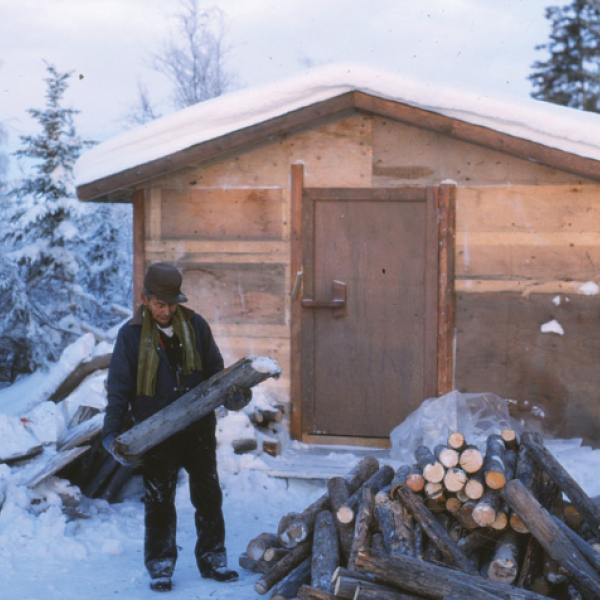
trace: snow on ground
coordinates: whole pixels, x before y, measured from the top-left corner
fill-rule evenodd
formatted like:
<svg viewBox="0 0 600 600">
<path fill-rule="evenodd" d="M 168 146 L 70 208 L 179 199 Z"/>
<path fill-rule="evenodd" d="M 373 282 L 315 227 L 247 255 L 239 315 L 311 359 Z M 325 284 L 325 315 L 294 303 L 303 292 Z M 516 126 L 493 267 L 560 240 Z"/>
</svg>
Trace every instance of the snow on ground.
<svg viewBox="0 0 600 600">
<path fill-rule="evenodd" d="M 19 483 L 28 470 L 0 463 L 0 599 L 5 600 L 103 600 L 119 598 L 142 600 L 158 597 L 149 588 L 147 575 L 143 562 L 143 544 L 144 530 L 141 491 L 122 503 L 110 504 L 105 501 L 82 498 L 79 489 L 53 476 L 31 490 Z M 325 492 L 325 484 L 304 480 L 271 478 L 263 471 L 249 468 L 263 459 L 258 455 L 234 455 L 230 442 L 248 429 L 248 417 L 244 412 L 228 414 L 218 420 L 219 473 L 223 490 L 229 565 L 241 572 L 238 582 L 223 584 L 199 578 L 193 554 L 195 540 L 193 509 L 188 498 L 187 475 L 182 471 L 177 493 L 179 558 L 169 598 L 190 600 L 204 598 L 247 600 L 257 598 L 253 586 L 259 576 L 237 567 L 238 558 L 252 538 L 263 532 L 276 531 L 281 516 L 290 511 L 301 511 Z M 37 435 L 50 445 L 32 463 L 55 451 L 53 444 L 61 432 L 44 400 L 52 386 L 43 378 L 58 378 L 55 370 L 64 368 L 59 363 L 44 375 L 40 373 L 24 379 L 15 386 L 0 391 L 0 418 L 4 423 L 0 441 L 10 448 L 24 432 L 16 428 L 18 396 L 32 398 L 36 389 L 39 393 L 33 414 L 39 415 Z M 581 446 L 581 439 L 568 440 L 545 440 L 549 449 L 590 496 L 600 495 L 600 451 Z M 64 404 L 67 417 L 76 409 L 78 396 L 85 395 L 95 407 L 101 405 L 102 373 L 90 377 Z M 351 467 L 358 459 L 350 449 L 337 457 Z M 69 518 L 64 512 L 70 506 L 88 514 L 89 518 Z M 287 446 L 298 451 L 307 447 L 293 441 Z M 90 348 L 78 348 L 79 357 L 88 356 Z M 4 415 L 2 407 L 7 408 L 14 416 Z M 264 402 L 258 393 L 256 403 Z M 56 415 L 60 422 L 66 415 Z"/>
</svg>

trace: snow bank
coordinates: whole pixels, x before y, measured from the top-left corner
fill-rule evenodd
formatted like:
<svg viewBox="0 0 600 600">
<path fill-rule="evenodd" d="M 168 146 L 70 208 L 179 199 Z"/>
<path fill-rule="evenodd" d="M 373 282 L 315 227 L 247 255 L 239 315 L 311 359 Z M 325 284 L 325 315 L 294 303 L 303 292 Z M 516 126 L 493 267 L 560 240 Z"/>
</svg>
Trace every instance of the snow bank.
<svg viewBox="0 0 600 600">
<path fill-rule="evenodd" d="M 202 143 L 355 90 L 412 106 L 589 158 L 600 160 L 600 117 L 596 114 L 524 98 L 501 99 L 409 79 L 403 76 L 356 65 L 333 64 L 308 71 L 296 77 L 218 97 L 181 110 L 114 138 L 86 152 L 75 165 L 76 185 L 80 186 L 172 154 Z"/>
</svg>

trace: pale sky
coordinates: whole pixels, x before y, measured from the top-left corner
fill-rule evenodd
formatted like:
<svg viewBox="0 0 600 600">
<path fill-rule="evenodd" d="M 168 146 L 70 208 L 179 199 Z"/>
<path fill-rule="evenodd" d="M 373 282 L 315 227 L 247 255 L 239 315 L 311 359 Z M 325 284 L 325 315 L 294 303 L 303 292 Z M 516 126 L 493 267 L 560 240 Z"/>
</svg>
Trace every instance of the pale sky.
<svg viewBox="0 0 600 600">
<path fill-rule="evenodd" d="M 553 0 L 217 0 L 206 5 L 218 5 L 227 15 L 229 26 L 228 42 L 233 46 L 228 63 L 242 88 L 290 76 L 305 69 L 307 59 L 316 64 L 335 61 L 356 62 L 419 79 L 497 95 L 528 96 L 532 88 L 527 78 L 534 60 L 547 57 L 533 47 L 548 41 L 549 23 L 544 17 L 544 10 Z M 147 66 L 150 54 L 158 50 L 169 29 L 169 16 L 177 10 L 177 0 L 0 0 L 0 119 L 10 137 L 0 149 L 7 153 L 19 147 L 18 135 L 37 131 L 34 122 L 25 111 L 29 108 L 44 108 L 44 60 L 53 63 L 61 71 L 74 71 L 65 103 L 81 112 L 75 123 L 81 136 L 104 142 L 127 128 L 124 117 L 136 100 L 138 78 L 146 83 L 154 100 L 164 102 L 169 94 L 169 83 Z"/>
</svg>

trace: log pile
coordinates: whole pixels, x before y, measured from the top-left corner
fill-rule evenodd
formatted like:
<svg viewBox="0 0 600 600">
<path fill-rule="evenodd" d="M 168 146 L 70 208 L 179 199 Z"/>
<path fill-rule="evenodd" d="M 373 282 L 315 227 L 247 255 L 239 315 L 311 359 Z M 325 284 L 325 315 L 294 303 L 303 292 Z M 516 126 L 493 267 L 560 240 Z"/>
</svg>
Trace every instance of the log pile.
<svg viewBox="0 0 600 600">
<path fill-rule="evenodd" d="M 10 433 L 20 442 L 8 444 L 4 452 L 0 443 L 0 463 L 7 463 L 12 470 L 20 473 L 20 484 L 32 490 L 55 475 L 70 482 L 80 497 L 101 498 L 111 502 L 118 501 L 124 490 L 139 472 L 139 468 L 121 465 L 102 447 L 101 434 L 104 418 L 105 392 L 103 383 L 111 356 L 109 344 L 95 346 L 93 337 L 89 334 L 76 342 L 77 347 L 70 354 L 85 357 L 61 367 L 62 376 L 31 411 L 31 399 L 24 398 L 21 403 L 23 411 L 15 409 L 14 413 L 28 415 L 21 417 L 14 416 L 10 422 L 15 430 Z M 132 459 L 138 459 L 146 450 L 178 430 L 219 407 L 224 401 L 231 386 L 252 387 L 271 377 L 277 377 L 280 371 L 276 362 L 266 357 L 249 357 L 244 358 L 189 392 L 167 408 L 135 427 L 127 426 L 127 432 L 119 437 L 123 454 Z M 36 437 L 36 422 L 50 418 L 62 423 L 62 430 L 57 432 L 53 439 L 44 439 Z M 273 452 L 277 452 L 278 440 L 272 440 Z M 275 420 L 281 419 L 274 410 L 270 417 Z M 0 496 L 0 511 L 3 500 Z M 64 508 L 72 511 L 70 505 Z M 90 392 L 91 385 L 95 393 Z"/>
<path fill-rule="evenodd" d="M 302 512 L 283 515 L 276 533 L 266 533 L 250 541 L 239 565 L 262 575 L 255 584 L 256 593 L 277 599 L 330 600 L 337 598 L 390 600 L 443 599 L 480 600 L 539 600 L 550 597 L 572 600 L 600 599 L 600 510 L 544 446 L 541 436 L 526 431 L 519 441 L 513 430 L 504 430 L 502 434 L 489 436 L 484 449 L 469 445 L 461 434 L 455 431 L 443 446 L 415 449 L 415 465 L 404 465 L 395 470 L 367 456 L 347 476 L 329 479 L 326 493 Z"/>
</svg>

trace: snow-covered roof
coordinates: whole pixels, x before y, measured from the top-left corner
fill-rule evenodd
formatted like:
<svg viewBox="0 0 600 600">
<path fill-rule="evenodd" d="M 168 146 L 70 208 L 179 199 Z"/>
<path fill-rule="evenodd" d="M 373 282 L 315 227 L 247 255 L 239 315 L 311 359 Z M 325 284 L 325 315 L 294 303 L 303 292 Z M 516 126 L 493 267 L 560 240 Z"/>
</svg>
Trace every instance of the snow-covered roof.
<svg viewBox="0 0 600 600">
<path fill-rule="evenodd" d="M 76 183 L 78 187 L 117 174 L 203 143 L 352 91 L 358 91 L 486 128 L 572 154 L 600 161 L 600 115 L 576 110 L 526 98 L 499 98 L 408 79 L 399 75 L 360 66 L 337 64 L 310 70 L 298 76 L 263 86 L 238 91 L 181 110 L 104 142 L 85 153 L 76 164 Z"/>
</svg>

